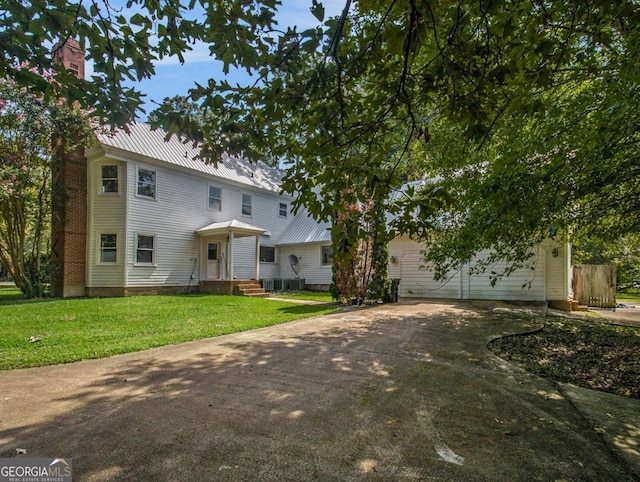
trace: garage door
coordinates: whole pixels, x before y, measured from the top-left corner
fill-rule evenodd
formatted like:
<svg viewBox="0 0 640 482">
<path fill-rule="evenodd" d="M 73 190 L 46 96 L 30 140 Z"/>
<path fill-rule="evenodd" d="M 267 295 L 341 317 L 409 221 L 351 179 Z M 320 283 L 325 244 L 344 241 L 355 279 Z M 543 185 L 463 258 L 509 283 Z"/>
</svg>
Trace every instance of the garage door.
<svg viewBox="0 0 640 482">
<path fill-rule="evenodd" d="M 508 264 L 502 262 L 496 263 L 487 269 L 484 273 L 468 276 L 468 283 L 465 287 L 465 297 L 471 299 L 513 300 L 530 301 L 542 301 L 546 300 L 545 289 L 545 268 L 544 251 L 540 250 L 531 267 L 525 267 L 517 269 L 507 277 L 503 277 L 496 282 L 495 286 L 491 286 L 491 272 L 502 273 Z"/>
<path fill-rule="evenodd" d="M 495 263 L 485 273 L 475 274 L 470 274 L 470 265 L 463 266 L 460 270 L 450 272 L 446 279 L 442 281 L 434 281 L 433 276 L 433 270 L 420 268 L 425 265 L 421 253 L 411 253 L 403 255 L 401 259 L 401 280 L 398 294 L 403 297 L 422 297 L 426 298 L 500 300 L 542 301 L 546 300 L 545 291 L 544 253 L 542 250 L 534 266 L 521 268 L 515 271 L 509 276 L 498 280 L 495 286 L 491 285 L 491 272 L 500 273 L 506 268 L 506 263 Z M 471 262 L 472 266 L 478 258 Z"/>
<path fill-rule="evenodd" d="M 461 282 L 460 271 L 451 272 L 444 281 L 435 281 L 433 278 L 433 271 L 426 269 L 419 269 L 424 263 L 421 253 L 407 253 L 402 256 L 401 261 L 401 280 L 399 288 L 399 295 L 403 297 L 413 297 L 436 298 L 459 299 L 461 296 Z"/>
</svg>

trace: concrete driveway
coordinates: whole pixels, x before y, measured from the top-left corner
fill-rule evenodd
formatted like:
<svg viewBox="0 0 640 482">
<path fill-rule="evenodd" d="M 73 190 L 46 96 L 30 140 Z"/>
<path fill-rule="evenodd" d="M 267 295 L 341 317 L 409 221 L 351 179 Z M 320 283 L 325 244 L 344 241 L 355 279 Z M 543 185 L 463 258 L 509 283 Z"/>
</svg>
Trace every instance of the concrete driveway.
<svg viewBox="0 0 640 482">
<path fill-rule="evenodd" d="M 444 480 L 469 481 L 500 480 L 627 481 L 639 479 L 640 402 L 557 384 L 531 376 L 490 354 L 484 346 L 492 337 L 535 330 L 544 322 L 544 306 L 496 303 L 408 302 L 323 316 L 260 330 L 103 359 L 58 366 L 0 373 L 0 457 L 14 457 L 18 448 L 27 450 L 27 457 L 72 457 L 75 480 L 187 481 L 222 480 L 300 481 L 309 480 Z"/>
</svg>

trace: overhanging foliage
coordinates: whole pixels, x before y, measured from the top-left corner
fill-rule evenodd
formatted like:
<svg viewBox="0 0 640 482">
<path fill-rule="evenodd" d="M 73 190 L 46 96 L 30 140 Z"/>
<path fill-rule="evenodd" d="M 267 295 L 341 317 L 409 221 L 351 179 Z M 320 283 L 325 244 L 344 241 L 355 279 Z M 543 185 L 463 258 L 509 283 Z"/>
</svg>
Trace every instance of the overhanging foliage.
<svg viewBox="0 0 640 482">
<path fill-rule="evenodd" d="M 278 1 L 181 0 L 129 0 L 122 12 L 101 1 L 43 0 L 39 2 L 9 2 L 2 20 L 3 68 L 29 57 L 47 66 L 46 44 L 63 35 L 77 37 L 97 66 L 92 84 L 72 83 L 66 94 L 98 109 L 117 123 L 131 117 L 140 99 L 138 94 L 122 86 L 125 78 L 142 79 L 154 74 L 153 61 L 174 54 L 180 56 L 192 42 L 204 42 L 225 68 L 238 67 L 254 74 L 255 84 L 236 87 L 219 78 L 193 88 L 185 102 L 169 102 L 158 111 L 154 120 L 172 133 L 182 133 L 202 143 L 204 158 L 215 163 L 223 150 L 242 151 L 251 158 L 287 163 L 284 190 L 300 193 L 299 200 L 318 219 L 334 218 L 343 208 L 335 193 L 351 193 L 346 205 L 386 200 L 405 180 L 421 175 L 437 176 L 441 184 L 405 202 L 400 208 L 420 216 L 399 216 L 412 222 L 397 225 L 404 232 L 420 233 L 431 246 L 430 257 L 443 272 L 486 247 L 517 264 L 526 261 L 529 246 L 549 235 L 582 232 L 613 235 L 636 231 L 640 228 L 638 172 L 638 71 L 640 8 L 637 1 L 443 0 L 390 0 L 386 2 L 346 0 L 341 16 L 325 20 L 321 1 L 309 2 L 319 27 L 300 32 L 290 28 L 279 30 L 272 20 Z M 197 102 L 204 114 L 194 118 L 189 102 Z M 18 81 L 41 88 L 40 84 L 25 76 Z M 448 212 L 450 223 L 440 223 L 443 212 Z"/>
</svg>

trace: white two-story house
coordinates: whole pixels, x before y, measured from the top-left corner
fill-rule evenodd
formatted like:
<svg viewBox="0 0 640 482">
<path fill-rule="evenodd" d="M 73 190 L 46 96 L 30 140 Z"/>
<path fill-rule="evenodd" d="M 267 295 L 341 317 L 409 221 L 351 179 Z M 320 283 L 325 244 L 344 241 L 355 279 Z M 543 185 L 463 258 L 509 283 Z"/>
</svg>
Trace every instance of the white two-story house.
<svg viewBox="0 0 640 482">
<path fill-rule="evenodd" d="M 302 249 L 297 249 L 288 230 L 295 225 L 291 209 L 292 197 L 280 193 L 281 172 L 267 165 L 226 156 L 215 166 L 196 160 L 197 150 L 175 137 L 165 143 L 163 131 L 153 131 L 144 123 L 130 125 L 130 133 L 120 132 L 114 135 L 100 135 L 96 146 L 86 152 L 88 167 L 87 294 L 91 296 L 118 295 L 158 292 L 176 292 L 199 289 L 201 282 L 209 280 L 220 281 L 307 277 L 308 284 L 323 287 L 328 286 L 331 277 L 329 233 L 324 229 Z M 289 255 L 303 252 L 309 256 L 300 257 L 300 266 L 291 266 Z M 298 220 L 309 219 L 301 215 Z"/>
<path fill-rule="evenodd" d="M 307 287 L 326 290 L 331 280 L 331 254 L 329 225 L 315 221 L 303 210 L 293 217 L 291 208 L 293 197 L 280 193 L 281 172 L 263 163 L 225 156 L 216 167 L 197 160 L 197 150 L 175 137 L 166 142 L 163 130 L 152 131 L 145 123 L 132 124 L 129 132 L 99 136 L 97 145 L 86 152 L 88 166 L 86 292 L 90 296 L 110 296 L 203 290 L 222 293 L 231 292 L 231 284 L 246 280 L 304 279 Z M 409 297 L 464 299 L 547 300 L 566 302 L 570 299 L 570 263 L 568 243 L 550 240 L 537 247 L 532 267 L 519 269 L 492 287 L 488 274 L 473 274 L 474 259 L 442 282 L 434 282 L 432 272 L 422 267 L 422 245 L 403 236 L 390 241 L 389 275 L 399 280 L 399 295 Z"/>
</svg>

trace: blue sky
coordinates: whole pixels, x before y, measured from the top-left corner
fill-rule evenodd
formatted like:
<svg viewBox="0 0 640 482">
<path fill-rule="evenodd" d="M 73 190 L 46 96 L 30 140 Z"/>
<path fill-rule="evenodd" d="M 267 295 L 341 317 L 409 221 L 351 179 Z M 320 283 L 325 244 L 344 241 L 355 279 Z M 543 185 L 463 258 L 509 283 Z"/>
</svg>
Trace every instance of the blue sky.
<svg viewBox="0 0 640 482">
<path fill-rule="evenodd" d="M 208 53 L 208 48 L 204 45 L 195 45 L 193 50 L 185 54 L 185 63 L 181 65 L 177 58 L 164 59 L 156 64 L 156 76 L 151 79 L 135 84 L 137 88 L 147 95 L 144 107 L 147 113 L 151 112 L 155 107 L 152 101 L 160 102 L 163 98 L 186 94 L 189 88 L 193 88 L 195 81 L 205 85 L 209 78 L 221 79 L 225 77 L 222 71 L 221 63 L 211 59 Z M 309 0 L 283 0 L 276 17 L 280 27 L 295 26 L 300 30 L 316 26 L 318 22 L 309 10 L 313 1 Z M 345 0 L 322 0 L 325 10 L 325 18 L 340 14 L 345 4 Z M 244 72 L 230 72 L 226 79 L 231 83 L 240 82 L 249 78 Z M 139 114 L 140 120 L 146 120 L 146 114 Z"/>
</svg>

